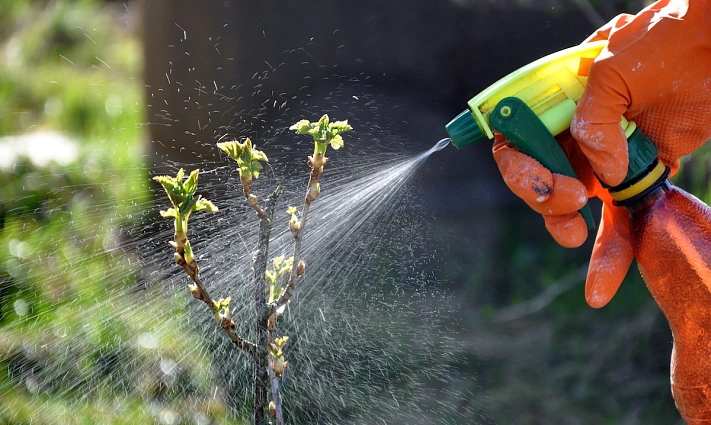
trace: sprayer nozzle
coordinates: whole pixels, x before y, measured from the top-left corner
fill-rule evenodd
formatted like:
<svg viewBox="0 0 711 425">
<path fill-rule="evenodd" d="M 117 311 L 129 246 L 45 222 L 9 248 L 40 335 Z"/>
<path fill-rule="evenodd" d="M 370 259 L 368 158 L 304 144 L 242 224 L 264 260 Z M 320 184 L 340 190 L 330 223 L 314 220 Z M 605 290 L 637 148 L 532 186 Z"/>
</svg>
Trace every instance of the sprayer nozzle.
<svg viewBox="0 0 711 425">
<path fill-rule="evenodd" d="M 456 117 L 445 126 L 451 140 L 451 142 L 455 147 L 460 148 L 483 141 L 488 140 L 488 138 L 481 130 L 470 110 L 465 110 Z"/>
</svg>

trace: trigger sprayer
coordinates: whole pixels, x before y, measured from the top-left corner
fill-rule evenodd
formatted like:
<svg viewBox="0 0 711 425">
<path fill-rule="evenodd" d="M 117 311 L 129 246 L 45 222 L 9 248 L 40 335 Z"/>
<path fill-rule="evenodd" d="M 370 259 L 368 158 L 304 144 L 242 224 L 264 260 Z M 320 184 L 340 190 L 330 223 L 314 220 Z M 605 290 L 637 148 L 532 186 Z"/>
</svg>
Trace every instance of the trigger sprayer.
<svg viewBox="0 0 711 425">
<path fill-rule="evenodd" d="M 647 286 L 669 323 L 674 339 L 671 373 L 672 392 L 678 409 L 687 424 L 709 423 L 711 416 L 711 209 L 698 199 L 672 184 L 668 179 L 669 170 L 657 157 L 657 148 L 633 123 L 622 118 L 621 125 L 628 140 L 629 164 L 627 176 L 619 186 L 608 188 L 616 206 L 625 207 L 629 213 L 632 250 Z M 573 47 L 542 58 L 506 76 L 470 100 L 467 109 L 446 125 L 452 144 L 458 148 L 493 139 L 495 130 L 505 135 L 510 143 L 555 173 L 576 177 L 572 167 L 554 137 L 569 128 L 576 105 L 585 87 L 590 66 L 607 42 L 601 41 Z M 613 296 L 618 287 L 599 289 L 594 284 L 586 289 L 586 297 L 591 305 L 601 307 Z M 595 227 L 587 204 L 580 211 L 590 229 Z"/>
<path fill-rule="evenodd" d="M 502 133 L 513 146 L 537 160 L 552 172 L 575 178 L 577 177 L 570 163 L 554 137 L 569 128 L 575 109 L 587 82 L 588 73 L 592 63 L 606 45 L 605 40 L 576 46 L 543 57 L 509 74 L 468 101 L 468 108 L 446 125 L 446 129 L 454 146 L 460 149 L 473 144 L 494 139 L 494 130 Z M 621 201 L 637 196 L 665 172 L 665 168 L 657 158 L 657 150 L 653 143 L 637 128 L 636 124 L 621 117 L 621 125 L 628 140 L 629 164 L 628 173 L 622 184 L 609 189 L 614 199 Z M 586 204 L 580 211 L 589 229 L 594 229 L 595 225 L 589 208 Z"/>
</svg>

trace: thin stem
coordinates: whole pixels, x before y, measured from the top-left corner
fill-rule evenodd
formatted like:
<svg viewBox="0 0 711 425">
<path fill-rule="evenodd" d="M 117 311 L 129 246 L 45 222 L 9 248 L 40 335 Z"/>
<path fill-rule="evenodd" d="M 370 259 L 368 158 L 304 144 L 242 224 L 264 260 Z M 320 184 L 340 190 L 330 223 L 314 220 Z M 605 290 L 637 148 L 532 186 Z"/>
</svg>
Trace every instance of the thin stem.
<svg viewBox="0 0 711 425">
<path fill-rule="evenodd" d="M 254 296 L 257 320 L 257 353 L 254 371 L 254 390 L 255 394 L 254 421 L 256 425 L 266 424 L 265 410 L 268 406 L 267 395 L 268 373 L 268 353 L 269 339 L 268 322 L 269 316 L 266 301 L 266 292 L 268 285 L 266 278 L 266 270 L 269 251 L 270 234 L 275 207 L 278 196 L 282 193 L 282 189 L 278 186 L 268 197 L 263 213 L 260 217 L 260 221 L 257 253 L 254 260 L 253 275 L 253 281 L 255 288 Z"/>
<path fill-rule="evenodd" d="M 213 304 L 212 299 L 207 291 L 204 287 L 201 281 L 197 275 L 192 275 L 191 277 L 193 281 L 198 289 L 201 298 L 198 298 L 208 305 L 212 309 Z"/>
<path fill-rule="evenodd" d="M 248 199 L 248 203 L 255 211 L 260 220 L 269 220 L 269 218 L 262 208 L 260 208 L 257 204 L 253 204 L 249 202 L 249 198 L 246 199 Z"/>
<path fill-rule="evenodd" d="M 257 352 L 257 346 L 241 337 L 235 330 L 233 322 L 231 326 L 225 326 L 221 324 L 222 328 L 228 336 L 234 345 L 250 354 L 254 358 L 256 358 Z M 192 279 L 198 289 L 201 296 L 199 300 L 203 301 L 214 314 L 214 305 L 212 299 L 207 291 L 204 287 L 199 277 L 195 276 Z"/>
<path fill-rule="evenodd" d="M 322 167 L 312 167 L 303 205 L 298 231 L 294 235 L 294 245 L 293 262 L 286 288 L 276 302 L 271 303 L 269 310 L 268 316 L 276 315 L 279 308 L 289 302 L 295 291 L 295 281 L 297 277 L 297 272 L 301 256 L 301 248 L 303 235 L 306 227 L 307 219 L 310 206 L 314 199 L 310 197 L 311 189 L 317 182 L 322 173 L 323 168 Z M 279 387 L 280 378 L 276 376 L 277 375 L 270 364 L 268 367 L 272 391 L 272 396 L 275 408 L 276 425 L 284 425 L 282 403 Z M 272 331 L 268 331 L 270 340 Z"/>
<path fill-rule="evenodd" d="M 285 289 L 277 301 L 271 305 L 270 313 L 274 314 L 276 310 L 288 303 L 295 291 L 295 281 L 297 277 L 297 271 L 299 263 L 301 259 L 301 254 L 302 236 L 306 228 L 307 218 L 310 206 L 313 201 L 309 196 L 311 188 L 317 183 L 319 178 L 322 173 L 322 168 L 319 172 L 316 168 L 312 168 L 307 188 L 298 231 L 294 236 L 295 241 L 294 245 L 293 262 L 288 281 Z"/>
<path fill-rule="evenodd" d="M 275 413 L 276 425 L 284 425 L 282 406 L 282 402 L 280 393 L 279 384 L 280 378 L 276 376 L 276 374 L 270 363 L 268 368 L 270 380 L 271 382 L 272 396 L 275 407 Z"/>
<path fill-rule="evenodd" d="M 310 204 L 304 204 L 302 211 L 300 223 L 299 232 L 295 235 L 294 250 L 294 258 L 286 288 L 280 297 L 277 301 L 276 306 L 277 309 L 289 302 L 295 291 L 295 283 L 299 261 L 301 260 L 301 256 L 302 236 L 306 225 L 306 221 L 309 210 Z"/>
<path fill-rule="evenodd" d="M 595 29 L 604 25 L 606 21 L 602 15 L 596 10 L 589 0 L 573 0 L 576 5 L 592 25 Z"/>
</svg>

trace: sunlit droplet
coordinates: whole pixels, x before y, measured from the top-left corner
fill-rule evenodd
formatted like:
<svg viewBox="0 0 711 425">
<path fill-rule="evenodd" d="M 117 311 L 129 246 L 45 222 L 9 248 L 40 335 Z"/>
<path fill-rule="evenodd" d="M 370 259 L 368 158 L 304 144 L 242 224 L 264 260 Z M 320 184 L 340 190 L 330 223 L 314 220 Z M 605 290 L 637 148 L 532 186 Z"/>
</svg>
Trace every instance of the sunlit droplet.
<svg viewBox="0 0 711 425">
<path fill-rule="evenodd" d="M 37 394 L 39 391 L 39 385 L 36 379 L 32 378 L 33 377 L 29 377 L 25 379 L 25 384 L 28 391 L 33 394 Z"/>
<path fill-rule="evenodd" d="M 149 332 L 145 332 L 140 334 L 137 338 L 138 345 L 144 348 L 149 349 L 153 349 L 158 346 L 158 342 L 157 338 L 154 333 Z"/>
<path fill-rule="evenodd" d="M 177 423 L 178 423 L 178 415 L 174 411 L 167 409 L 163 409 L 165 410 L 162 410 L 159 417 L 161 422 L 164 424 L 169 425 L 173 425 Z"/>
<path fill-rule="evenodd" d="M 177 378 L 178 364 L 170 358 L 164 357 L 160 361 L 160 369 L 163 374 L 161 378 L 164 383 L 168 386 L 172 386 L 175 382 Z"/>
<path fill-rule="evenodd" d="M 16 314 L 21 317 L 26 316 L 29 312 L 29 305 L 25 300 L 21 299 L 17 299 L 14 304 L 14 309 Z"/>
<path fill-rule="evenodd" d="M 11 255 L 17 258 L 22 259 L 26 259 L 29 254 L 29 247 L 27 243 L 17 239 L 13 239 L 9 242 L 8 247 Z"/>
</svg>

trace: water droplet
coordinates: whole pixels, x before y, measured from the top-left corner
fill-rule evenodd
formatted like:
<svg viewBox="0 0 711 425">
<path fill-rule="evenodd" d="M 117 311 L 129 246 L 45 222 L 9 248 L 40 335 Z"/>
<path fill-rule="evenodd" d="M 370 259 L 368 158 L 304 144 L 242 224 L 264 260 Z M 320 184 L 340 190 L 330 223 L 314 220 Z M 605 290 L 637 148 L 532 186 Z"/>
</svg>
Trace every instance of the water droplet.
<svg viewBox="0 0 711 425">
<path fill-rule="evenodd" d="M 21 299 L 17 299 L 14 304 L 14 309 L 17 315 L 21 317 L 27 315 L 29 312 L 29 305 L 25 300 Z"/>
<path fill-rule="evenodd" d="M 158 345 L 158 341 L 156 336 L 152 333 L 148 332 L 143 332 L 138 337 L 138 345 L 144 348 L 149 349 L 155 349 Z"/>
<path fill-rule="evenodd" d="M 28 391 L 33 394 L 37 394 L 39 391 L 39 384 L 37 380 L 32 377 L 28 377 L 25 381 L 25 385 L 26 385 Z"/>
<path fill-rule="evenodd" d="M 16 239 L 12 239 L 9 243 L 9 250 L 11 255 L 20 259 L 27 259 L 29 256 L 30 247 L 27 243 Z"/>
</svg>

